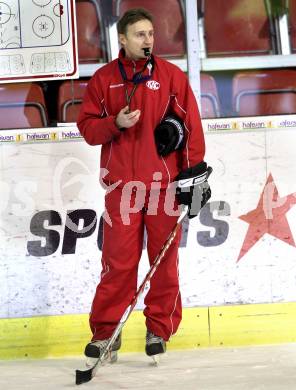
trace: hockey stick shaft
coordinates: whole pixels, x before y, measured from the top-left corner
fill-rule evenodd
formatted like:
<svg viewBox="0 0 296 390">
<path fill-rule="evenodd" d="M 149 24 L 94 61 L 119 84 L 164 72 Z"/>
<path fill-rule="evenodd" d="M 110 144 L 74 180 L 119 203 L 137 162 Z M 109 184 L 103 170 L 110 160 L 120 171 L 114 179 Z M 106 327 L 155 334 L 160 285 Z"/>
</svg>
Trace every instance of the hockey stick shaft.
<svg viewBox="0 0 296 390">
<path fill-rule="evenodd" d="M 102 354 L 91 368 L 87 370 L 82 371 L 80 370 L 76 370 L 76 383 L 77 385 L 88 382 L 95 376 L 100 362 L 101 364 L 110 352 L 113 345 L 115 341 L 129 317 L 145 289 L 145 287 L 149 282 L 157 269 L 162 260 L 177 234 L 181 226 L 184 219 L 188 212 L 188 208 L 186 205 L 182 210 L 180 215 L 174 227 L 152 264 L 149 270 L 141 284 L 135 294 L 130 304 L 126 309 L 113 333 L 108 343 L 104 349 Z"/>
</svg>

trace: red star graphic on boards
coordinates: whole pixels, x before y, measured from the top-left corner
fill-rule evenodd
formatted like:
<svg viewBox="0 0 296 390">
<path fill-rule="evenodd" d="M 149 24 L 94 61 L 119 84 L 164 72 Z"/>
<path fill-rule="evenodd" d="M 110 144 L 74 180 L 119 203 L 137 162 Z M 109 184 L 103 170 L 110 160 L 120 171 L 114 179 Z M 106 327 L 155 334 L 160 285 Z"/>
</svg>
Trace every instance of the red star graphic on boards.
<svg viewBox="0 0 296 390">
<path fill-rule="evenodd" d="M 238 257 L 237 262 L 267 233 L 279 239 L 292 246 L 296 247 L 290 228 L 288 221 L 285 214 L 296 204 L 296 192 L 284 197 L 279 197 L 278 191 L 271 174 L 270 174 L 265 184 L 256 209 L 253 210 L 246 214 L 239 217 L 242 220 L 250 224 L 245 239 Z"/>
</svg>

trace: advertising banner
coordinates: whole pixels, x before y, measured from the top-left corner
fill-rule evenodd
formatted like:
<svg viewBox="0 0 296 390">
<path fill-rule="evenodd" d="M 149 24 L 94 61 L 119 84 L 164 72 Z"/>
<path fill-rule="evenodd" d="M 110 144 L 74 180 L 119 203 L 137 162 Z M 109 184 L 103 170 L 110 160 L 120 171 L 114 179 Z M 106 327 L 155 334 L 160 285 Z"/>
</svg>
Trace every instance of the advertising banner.
<svg viewBox="0 0 296 390">
<path fill-rule="evenodd" d="M 104 191 L 99 181 L 99 168 L 100 148 L 87 145 L 74 127 L 57 130 L 51 129 L 2 132 L 0 146 L 0 213 L 0 318 L 10 318 L 31 316 L 88 313 L 101 270 L 102 221 L 104 208 Z M 207 151 L 206 161 L 214 168 L 209 180 L 212 190 L 212 198 L 196 218 L 184 222 L 180 252 L 180 285 L 184 307 L 250 303 L 266 303 L 296 300 L 296 186 L 295 182 L 296 172 L 295 156 L 296 136 L 295 129 L 288 127 L 284 129 L 263 129 L 255 131 L 206 132 Z M 148 270 L 147 254 L 144 246 L 139 272 L 140 282 Z M 137 308 L 144 307 L 141 299 Z"/>
</svg>

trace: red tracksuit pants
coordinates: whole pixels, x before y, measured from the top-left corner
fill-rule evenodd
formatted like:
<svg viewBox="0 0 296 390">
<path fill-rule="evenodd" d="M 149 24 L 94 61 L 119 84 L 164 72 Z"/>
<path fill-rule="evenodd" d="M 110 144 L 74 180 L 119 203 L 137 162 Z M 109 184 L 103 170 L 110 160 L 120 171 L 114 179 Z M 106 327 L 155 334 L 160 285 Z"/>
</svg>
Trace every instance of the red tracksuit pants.
<svg viewBox="0 0 296 390">
<path fill-rule="evenodd" d="M 147 235 L 147 248 L 150 265 L 154 260 L 177 221 L 178 216 L 168 215 L 164 206 L 166 191 L 160 189 L 159 201 L 153 199 L 152 191 L 144 191 L 144 206 L 136 212 L 126 214 L 122 205 L 122 189 L 117 188 L 105 196 L 105 206 L 112 223 L 112 227 L 104 219 L 103 234 L 102 259 L 102 270 L 100 283 L 97 287 L 90 316 L 90 325 L 93 335 L 92 341 L 109 338 L 113 332 L 125 310 L 130 303 L 137 289 L 137 281 L 138 267 L 142 252 L 144 227 L 146 227 Z M 167 341 L 177 331 L 182 315 L 181 297 L 179 289 L 178 266 L 178 250 L 181 234 L 180 229 L 177 235 L 150 281 L 150 288 L 144 300 L 145 305 L 144 314 L 146 318 L 146 325 L 147 329 Z M 130 202 L 134 202 L 136 196 L 133 191 Z M 127 224 L 127 215 L 130 219 Z M 154 202 L 154 207 L 150 207 Z"/>
</svg>

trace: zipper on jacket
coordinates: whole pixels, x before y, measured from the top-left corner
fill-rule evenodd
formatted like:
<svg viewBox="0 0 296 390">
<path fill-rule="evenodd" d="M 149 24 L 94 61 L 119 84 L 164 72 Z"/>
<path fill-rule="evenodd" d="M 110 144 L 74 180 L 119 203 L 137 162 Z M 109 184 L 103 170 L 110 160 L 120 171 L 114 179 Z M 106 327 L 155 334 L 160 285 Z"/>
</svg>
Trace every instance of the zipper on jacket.
<svg viewBox="0 0 296 390">
<path fill-rule="evenodd" d="M 132 178 L 133 182 L 135 178 L 135 156 L 136 140 L 136 135 L 135 137 L 136 132 L 134 132 L 134 141 L 132 151 Z M 134 61 L 132 61 L 133 67 L 133 72 L 135 75 L 136 71 L 136 62 Z M 135 127 L 137 125 L 136 123 Z"/>
</svg>

